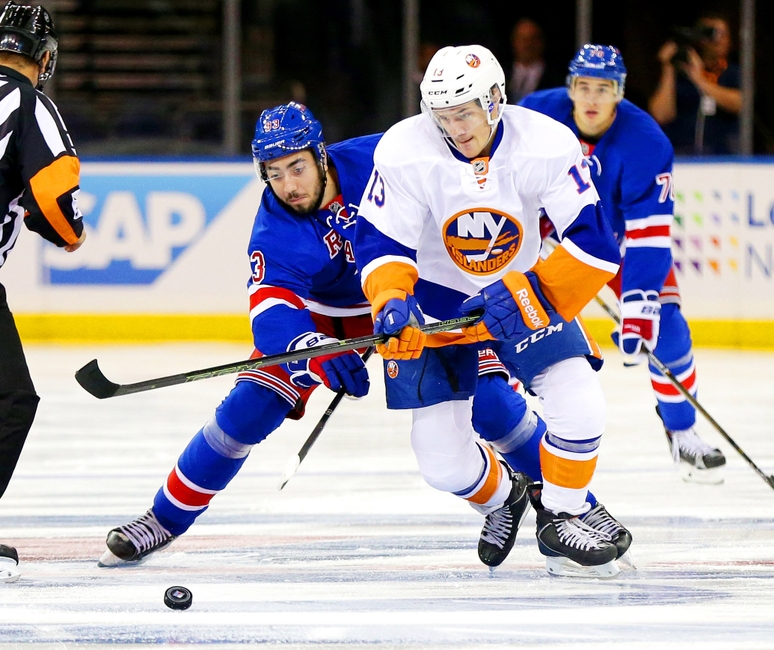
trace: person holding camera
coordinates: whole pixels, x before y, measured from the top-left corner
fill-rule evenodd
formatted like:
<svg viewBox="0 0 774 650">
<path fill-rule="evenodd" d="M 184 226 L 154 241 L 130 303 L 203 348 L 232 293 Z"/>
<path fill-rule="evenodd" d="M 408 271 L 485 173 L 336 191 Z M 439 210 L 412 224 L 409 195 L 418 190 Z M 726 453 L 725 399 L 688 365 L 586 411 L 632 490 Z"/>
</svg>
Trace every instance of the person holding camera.
<svg viewBox="0 0 774 650">
<path fill-rule="evenodd" d="M 727 62 L 731 46 L 731 35 L 727 20 L 716 14 L 704 14 L 697 22 L 695 28 L 676 31 L 676 37 L 666 42 L 657 53 L 661 66 L 661 76 L 657 89 L 649 101 L 649 111 L 673 144 L 676 154 L 701 155 L 733 154 L 738 152 L 739 128 L 738 116 L 742 106 L 739 65 Z"/>
</svg>

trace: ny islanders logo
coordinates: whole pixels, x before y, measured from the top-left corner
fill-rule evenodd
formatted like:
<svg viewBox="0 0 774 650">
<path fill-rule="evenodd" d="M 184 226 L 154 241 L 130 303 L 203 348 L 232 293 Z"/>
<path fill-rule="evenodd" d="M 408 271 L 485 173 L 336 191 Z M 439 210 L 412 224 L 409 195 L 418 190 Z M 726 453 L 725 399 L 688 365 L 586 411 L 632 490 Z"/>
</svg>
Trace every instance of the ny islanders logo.
<svg viewBox="0 0 774 650">
<path fill-rule="evenodd" d="M 476 208 L 478 209 L 461 211 L 450 218 L 443 227 L 443 240 L 450 257 L 463 271 L 476 275 L 489 275 L 501 270 L 517 255 L 522 242 L 522 226 L 514 217 L 493 208 Z"/>
</svg>

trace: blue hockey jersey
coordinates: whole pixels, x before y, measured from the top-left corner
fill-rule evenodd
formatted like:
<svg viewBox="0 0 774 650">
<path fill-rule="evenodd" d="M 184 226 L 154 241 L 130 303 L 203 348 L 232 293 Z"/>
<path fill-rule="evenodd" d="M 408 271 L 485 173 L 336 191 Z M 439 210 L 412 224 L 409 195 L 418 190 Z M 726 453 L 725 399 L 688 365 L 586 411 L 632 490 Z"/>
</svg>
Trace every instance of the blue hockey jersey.
<svg viewBox="0 0 774 650">
<path fill-rule="evenodd" d="M 634 289 L 660 291 L 672 265 L 671 248 L 671 225 L 673 218 L 674 194 L 672 174 L 674 154 L 672 145 L 651 116 L 625 99 L 618 106 L 614 122 L 597 142 L 584 142 L 572 117 L 573 105 L 565 88 L 556 88 L 533 93 L 522 100 L 521 105 L 549 116 L 569 127 L 579 139 L 591 170 L 591 176 L 599 194 L 604 212 L 609 220 L 624 255 L 621 291 L 625 292 Z"/>
<path fill-rule="evenodd" d="M 274 354 L 286 351 L 288 343 L 301 334 L 316 330 L 310 312 L 331 316 L 349 316 L 371 312 L 363 294 L 352 248 L 358 207 L 373 166 L 373 151 L 382 135 L 372 135 L 349 140 L 326 147 L 335 170 L 340 190 L 339 198 L 310 216 L 298 216 L 284 209 L 267 186 L 254 223 L 248 251 L 252 272 L 248 285 L 251 325 L 255 346 L 264 354 Z"/>
</svg>

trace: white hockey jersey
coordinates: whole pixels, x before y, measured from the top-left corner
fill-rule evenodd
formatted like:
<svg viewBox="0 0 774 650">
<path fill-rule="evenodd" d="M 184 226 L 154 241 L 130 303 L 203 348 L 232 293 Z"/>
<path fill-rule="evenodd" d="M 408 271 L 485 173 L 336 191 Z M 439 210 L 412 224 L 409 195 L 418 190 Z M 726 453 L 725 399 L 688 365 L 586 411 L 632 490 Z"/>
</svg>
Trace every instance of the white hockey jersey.
<svg viewBox="0 0 774 650">
<path fill-rule="evenodd" d="M 616 242 L 600 210 L 599 199 L 576 137 L 568 128 L 547 117 L 516 106 L 505 106 L 489 157 L 468 160 L 447 144 L 429 115 L 420 115 L 404 120 L 387 131 L 374 152 L 374 170 L 361 202 L 355 249 L 365 294 L 378 309 L 380 292 L 397 289 L 412 292 L 417 279 L 450 289 L 449 298 L 458 302 L 502 278 L 507 272 L 534 270 L 547 297 L 563 317 L 570 320 L 617 271 L 620 259 Z M 541 216 L 547 212 L 563 243 L 543 262 L 539 262 Z"/>
</svg>

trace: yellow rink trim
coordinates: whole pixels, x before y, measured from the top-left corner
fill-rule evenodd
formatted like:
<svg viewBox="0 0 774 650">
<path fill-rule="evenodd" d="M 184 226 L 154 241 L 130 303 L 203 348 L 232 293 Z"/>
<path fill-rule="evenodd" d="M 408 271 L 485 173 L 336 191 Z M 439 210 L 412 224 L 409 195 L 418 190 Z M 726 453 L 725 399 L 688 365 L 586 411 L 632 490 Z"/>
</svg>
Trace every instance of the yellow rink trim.
<svg viewBox="0 0 774 650">
<path fill-rule="evenodd" d="M 247 314 L 233 315 L 154 315 L 132 314 L 117 315 L 91 314 L 15 314 L 14 317 L 21 337 L 24 342 L 87 343 L 138 343 L 168 341 L 223 341 L 243 343 L 249 346 L 253 343 Z"/>
<path fill-rule="evenodd" d="M 167 341 L 224 341 L 251 344 L 251 334 L 247 315 L 222 314 L 216 315 L 147 315 L 137 314 L 115 315 L 91 314 L 15 314 L 16 323 L 24 342 L 83 343 L 137 343 Z M 694 345 L 701 347 L 715 347 L 774 350 L 774 321 L 744 321 L 690 320 L 690 324 Z M 600 345 L 611 348 L 610 332 L 613 328 L 612 320 L 601 318 L 583 319 L 588 330 Z"/>
<path fill-rule="evenodd" d="M 774 350 L 774 321 L 730 321 L 697 319 L 688 321 L 694 346 L 703 347 Z M 614 328 L 613 322 L 609 319 L 584 319 L 584 323 L 591 334 L 600 345 L 606 347 L 613 347 L 610 335 Z"/>
</svg>

